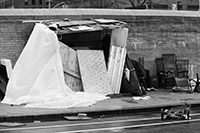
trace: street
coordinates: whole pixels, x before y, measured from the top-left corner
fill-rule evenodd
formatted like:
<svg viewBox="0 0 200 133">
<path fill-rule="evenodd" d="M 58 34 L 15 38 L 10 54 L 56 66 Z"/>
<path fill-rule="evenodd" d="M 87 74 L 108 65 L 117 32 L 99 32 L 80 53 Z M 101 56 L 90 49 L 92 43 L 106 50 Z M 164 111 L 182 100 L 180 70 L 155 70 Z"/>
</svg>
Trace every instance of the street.
<svg viewBox="0 0 200 133">
<path fill-rule="evenodd" d="M 200 133 L 200 80 L 199 76 L 200 72 L 200 37 L 200 23 L 200 0 L 175 0 L 164 1 L 150 0 L 64 0 L 0 0 L 1 19 L 0 28 L 1 32 L 0 51 L 0 133 L 122 133 Z"/>
<path fill-rule="evenodd" d="M 0 127 L 0 132 L 7 133 L 41 133 L 67 133 L 90 132 L 101 133 L 106 132 L 111 133 L 115 132 L 132 133 L 132 132 L 137 133 L 161 133 L 159 132 L 166 133 L 195 133 L 199 132 L 200 128 L 199 126 L 200 122 L 200 113 L 199 109 L 194 109 L 196 110 L 192 110 L 191 117 L 193 119 L 187 120 L 167 120 L 161 121 L 160 112 L 149 112 L 131 115 L 124 116 L 106 117 L 95 118 L 91 120 L 71 121 L 67 120 L 55 121 L 50 121 L 44 122 L 36 121 L 32 123 L 25 123 L 26 125 L 25 126 L 15 127 Z"/>
</svg>

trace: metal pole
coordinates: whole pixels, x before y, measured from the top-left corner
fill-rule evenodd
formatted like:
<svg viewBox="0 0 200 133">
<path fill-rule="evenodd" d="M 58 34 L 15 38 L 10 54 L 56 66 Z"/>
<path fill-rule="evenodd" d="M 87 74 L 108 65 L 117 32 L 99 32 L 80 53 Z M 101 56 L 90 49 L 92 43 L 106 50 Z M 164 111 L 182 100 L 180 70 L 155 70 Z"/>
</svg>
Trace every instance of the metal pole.
<svg viewBox="0 0 200 133">
<path fill-rule="evenodd" d="M 51 0 L 49 0 L 48 3 L 48 7 L 50 10 L 51 6 Z"/>
<path fill-rule="evenodd" d="M 14 0 L 12 0 L 12 7 L 10 8 L 14 8 Z"/>
<path fill-rule="evenodd" d="M 180 10 L 180 1 L 178 0 L 177 3 L 177 10 Z"/>
<path fill-rule="evenodd" d="M 199 7 L 198 11 L 200 11 L 200 0 L 199 1 Z"/>
</svg>

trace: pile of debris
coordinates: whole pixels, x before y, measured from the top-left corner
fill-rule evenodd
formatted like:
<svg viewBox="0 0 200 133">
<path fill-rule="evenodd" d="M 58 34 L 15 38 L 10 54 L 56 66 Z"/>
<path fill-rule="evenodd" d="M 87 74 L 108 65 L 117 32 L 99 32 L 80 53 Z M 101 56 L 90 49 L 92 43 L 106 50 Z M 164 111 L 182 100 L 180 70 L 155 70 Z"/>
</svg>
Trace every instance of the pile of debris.
<svg viewBox="0 0 200 133">
<path fill-rule="evenodd" d="M 65 78 L 65 82 L 73 91 L 96 92 L 104 94 L 118 94 L 120 90 L 121 82 L 122 75 L 124 66 L 126 51 L 126 43 L 129 29 L 125 28 L 126 23 L 120 21 L 114 20 L 101 19 L 87 20 L 71 21 L 67 19 L 63 21 L 47 22 L 46 23 L 49 27 L 57 33 L 60 44 L 60 49 L 61 57 L 63 62 L 63 66 Z"/>
<path fill-rule="evenodd" d="M 8 83 L 5 96 L 2 102 L 8 104 L 26 105 L 26 107 L 58 108 L 79 107 L 88 106 L 95 103 L 100 100 L 107 99 L 106 94 L 119 94 L 127 49 L 126 48 L 126 43 L 128 35 L 128 29 L 124 27 L 125 23 L 120 21 L 100 19 L 96 19 L 92 20 L 73 21 L 69 20 L 59 21 L 48 21 L 36 22 L 34 29 L 27 43 L 15 65 Z"/>
</svg>

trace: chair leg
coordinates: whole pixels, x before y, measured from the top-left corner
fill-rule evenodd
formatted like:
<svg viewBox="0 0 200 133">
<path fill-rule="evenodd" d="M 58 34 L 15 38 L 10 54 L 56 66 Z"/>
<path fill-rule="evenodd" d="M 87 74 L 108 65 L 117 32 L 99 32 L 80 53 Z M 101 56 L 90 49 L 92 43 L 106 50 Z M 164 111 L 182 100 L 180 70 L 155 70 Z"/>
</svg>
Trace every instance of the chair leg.
<svg viewBox="0 0 200 133">
<path fill-rule="evenodd" d="M 199 84 L 200 86 L 199 77 L 198 73 L 196 73 L 197 81 L 196 80 L 196 85 L 194 89 L 194 92 L 196 92 L 200 93 L 200 88 Z"/>
</svg>

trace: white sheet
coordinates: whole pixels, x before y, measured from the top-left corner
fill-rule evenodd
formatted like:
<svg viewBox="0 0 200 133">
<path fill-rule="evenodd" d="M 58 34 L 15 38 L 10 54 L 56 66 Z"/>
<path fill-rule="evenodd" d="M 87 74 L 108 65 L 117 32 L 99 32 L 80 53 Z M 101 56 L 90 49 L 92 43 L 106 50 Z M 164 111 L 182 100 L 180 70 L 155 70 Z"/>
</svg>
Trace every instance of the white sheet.
<svg viewBox="0 0 200 133">
<path fill-rule="evenodd" d="M 11 76 L 8 83 L 5 97 L 2 102 L 8 104 L 14 104 L 18 105 L 23 104 L 28 104 L 24 107 L 45 108 L 58 108 L 79 107 L 83 107 L 91 105 L 95 103 L 100 100 L 106 99 L 108 98 L 101 94 L 96 94 L 81 92 L 74 92 L 65 84 L 64 79 L 62 64 L 61 58 L 59 52 L 59 43 L 56 34 L 47 27 L 45 25 L 37 23 L 35 26 L 33 31 L 25 47 L 16 63 Z"/>
</svg>

